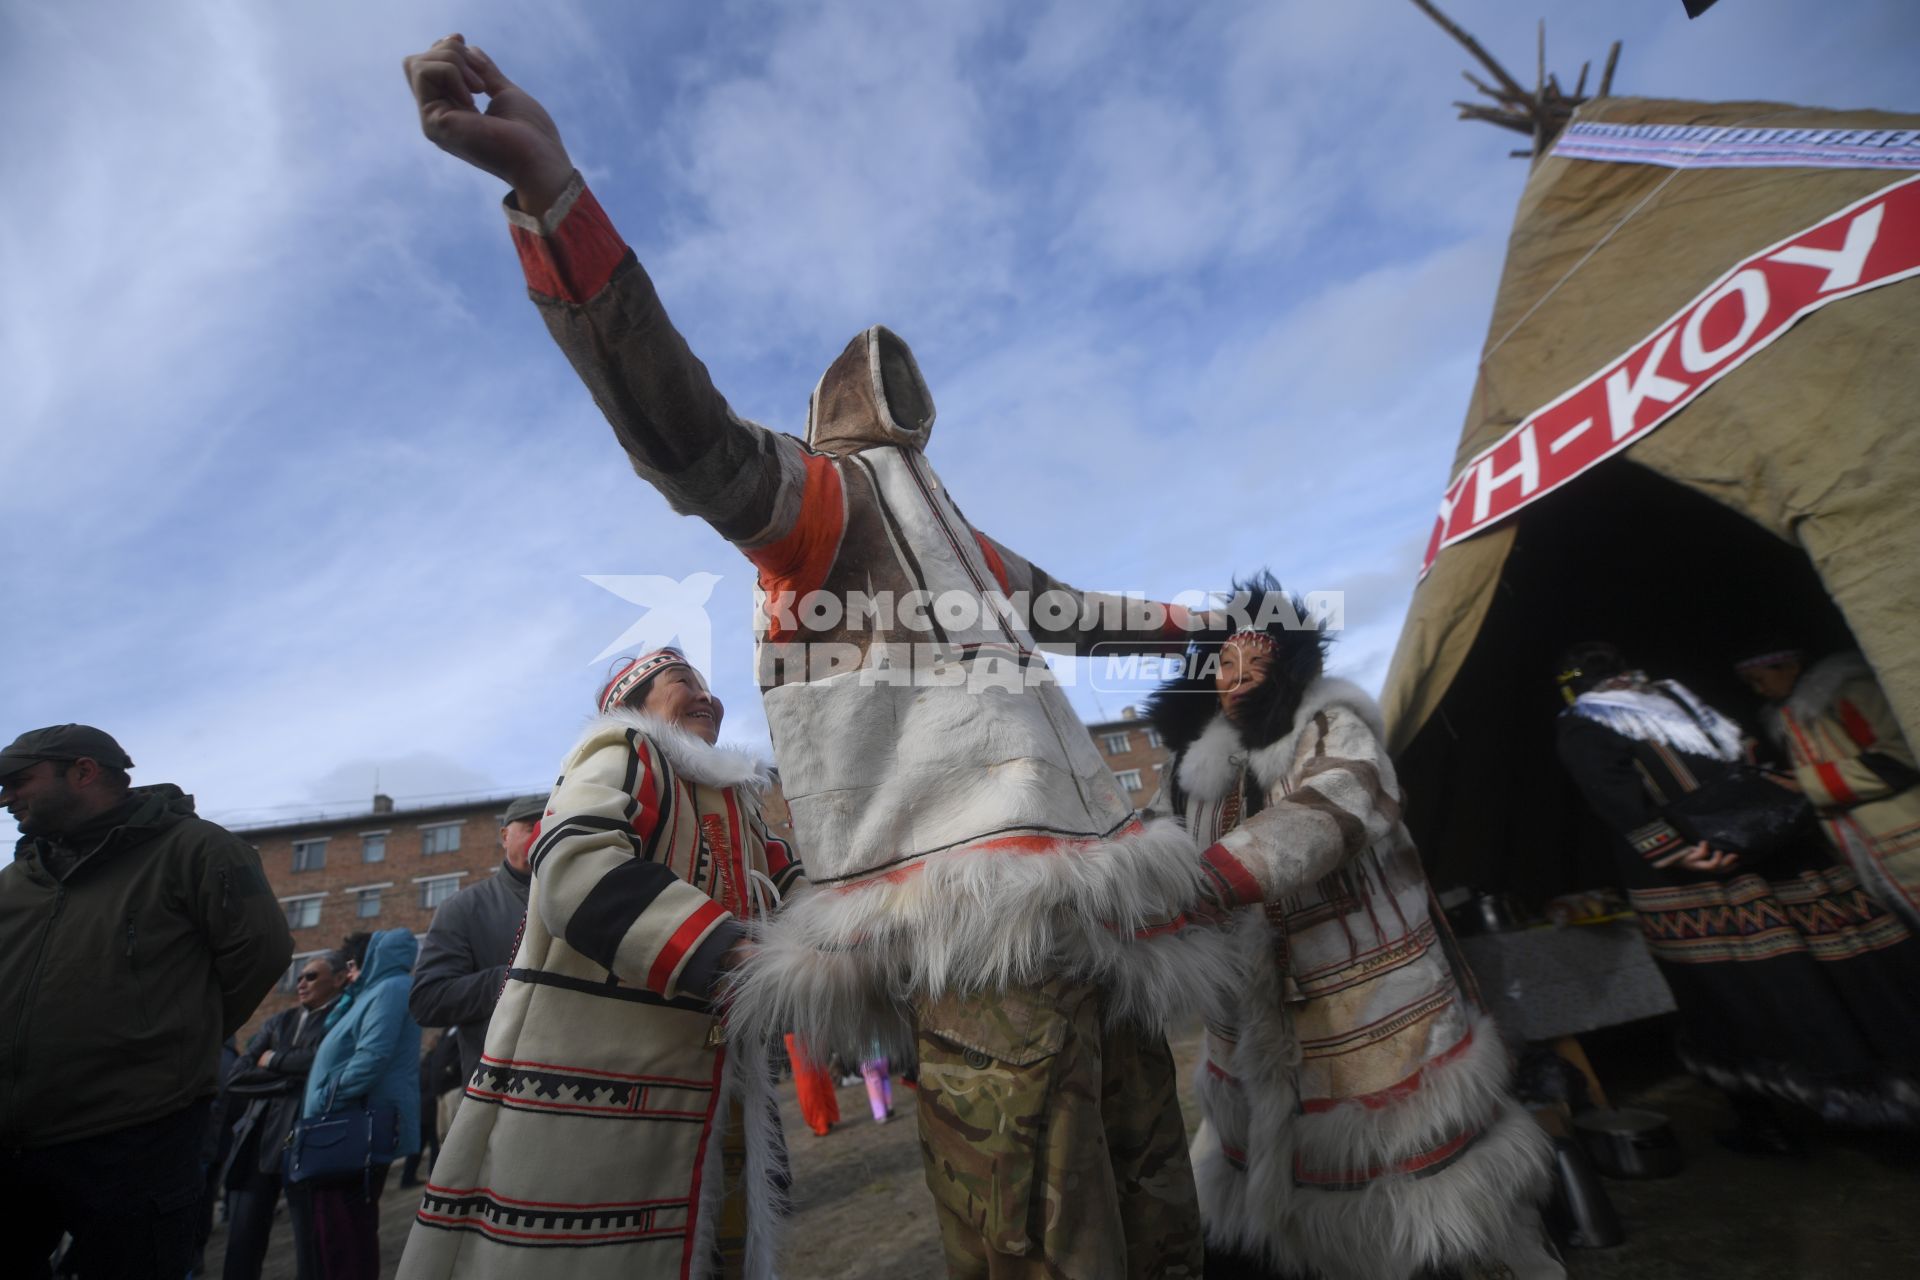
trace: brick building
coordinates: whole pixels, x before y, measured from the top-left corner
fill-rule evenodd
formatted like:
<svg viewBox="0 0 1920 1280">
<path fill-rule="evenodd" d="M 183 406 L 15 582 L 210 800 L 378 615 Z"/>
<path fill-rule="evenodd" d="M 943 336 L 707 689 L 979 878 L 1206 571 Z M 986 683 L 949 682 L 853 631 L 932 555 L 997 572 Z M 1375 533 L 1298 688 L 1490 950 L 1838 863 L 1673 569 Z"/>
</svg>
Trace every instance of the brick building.
<svg viewBox="0 0 1920 1280">
<path fill-rule="evenodd" d="M 367 813 L 232 829 L 257 848 L 270 886 L 285 912 L 296 950 L 288 971 L 236 1038 L 242 1045 L 266 1017 L 295 1003 L 294 977 L 314 953 L 334 949 L 348 933 L 405 927 L 423 939 L 438 905 L 460 889 L 496 872 L 500 864 L 498 817 L 515 795 L 510 793 L 424 807 L 396 808 L 390 798 L 377 795 Z M 776 785 L 763 802 L 763 816 L 775 833 L 790 838 L 789 813 Z"/>
<path fill-rule="evenodd" d="M 1143 808 L 1158 792 L 1160 771 L 1171 754 L 1164 746 L 1156 728 L 1138 717 L 1135 707 L 1125 707 L 1119 719 L 1088 725 L 1088 731 L 1109 768 L 1114 774 L 1133 808 Z"/>
<path fill-rule="evenodd" d="M 336 947 L 347 933 L 404 927 L 423 937 L 438 905 L 460 888 L 494 872 L 500 862 L 498 817 L 513 796 L 501 795 L 417 808 L 396 808 L 389 797 L 376 796 L 368 813 L 233 829 L 257 848 L 268 880 L 287 917 L 296 950 L 291 967 L 239 1035 L 242 1044 L 265 1017 L 294 1003 L 293 979 L 308 957 Z"/>
<path fill-rule="evenodd" d="M 347 933 L 405 927 L 424 938 L 437 906 L 460 889 L 496 872 L 500 864 L 498 816 L 515 796 L 504 794 L 421 807 L 397 808 L 389 797 L 376 796 L 369 812 L 232 829 L 258 849 L 271 889 L 284 908 L 296 953 L 281 981 L 237 1036 L 242 1045 L 266 1017 L 295 1003 L 293 977 L 310 956 L 337 947 Z M 1088 726 L 1090 735 L 1135 809 L 1144 806 L 1157 791 L 1159 770 L 1169 756 L 1154 729 L 1127 707 L 1119 719 Z M 791 840 L 790 816 L 777 781 L 763 801 L 763 816 L 774 833 Z"/>
</svg>

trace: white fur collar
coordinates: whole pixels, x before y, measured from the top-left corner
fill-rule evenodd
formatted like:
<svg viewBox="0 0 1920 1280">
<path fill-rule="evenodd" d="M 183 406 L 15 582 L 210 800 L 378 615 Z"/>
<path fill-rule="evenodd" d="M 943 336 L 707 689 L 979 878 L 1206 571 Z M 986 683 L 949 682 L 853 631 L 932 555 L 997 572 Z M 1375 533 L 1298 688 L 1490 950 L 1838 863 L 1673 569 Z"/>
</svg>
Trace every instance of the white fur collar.
<svg viewBox="0 0 1920 1280">
<path fill-rule="evenodd" d="M 1843 652 L 1830 655 L 1816 662 L 1801 675 L 1783 704 L 1803 723 L 1820 717 L 1830 709 L 1842 685 L 1862 676 L 1872 677 L 1873 671 L 1859 652 Z"/>
<path fill-rule="evenodd" d="M 1351 681 L 1325 676 L 1307 687 L 1289 733 L 1250 754 L 1224 713 L 1218 714 L 1203 733 L 1183 753 L 1178 772 L 1179 785 L 1189 796 L 1210 801 L 1224 797 L 1234 782 L 1242 765 L 1250 760 L 1255 778 L 1266 789 L 1290 772 L 1302 727 L 1317 713 L 1331 706 L 1341 706 L 1358 715 L 1383 742 L 1385 738 L 1384 720 L 1374 700 Z"/>
<path fill-rule="evenodd" d="M 655 716 L 624 708 L 618 708 L 591 719 L 575 750 L 609 728 L 636 729 L 666 756 L 673 768 L 691 781 L 714 787 L 746 786 L 759 793 L 771 785 L 770 765 L 747 751 L 709 744 L 692 733 Z"/>
</svg>

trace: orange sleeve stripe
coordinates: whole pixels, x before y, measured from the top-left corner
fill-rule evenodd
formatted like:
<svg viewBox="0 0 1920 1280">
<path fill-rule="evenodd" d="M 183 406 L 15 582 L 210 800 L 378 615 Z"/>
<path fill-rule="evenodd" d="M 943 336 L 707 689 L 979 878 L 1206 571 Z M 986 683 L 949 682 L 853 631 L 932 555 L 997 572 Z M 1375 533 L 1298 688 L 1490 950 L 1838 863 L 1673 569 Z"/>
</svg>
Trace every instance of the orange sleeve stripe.
<svg viewBox="0 0 1920 1280">
<path fill-rule="evenodd" d="M 575 304 L 587 302 L 604 288 L 629 250 L 590 190 L 583 189 L 559 225 L 546 237 L 515 224 L 510 229 L 528 286 L 534 293 Z"/>
<path fill-rule="evenodd" d="M 784 592 L 796 597 L 821 588 L 837 555 L 845 528 L 845 503 L 841 476 L 831 457 L 811 453 L 804 455 L 804 475 L 800 509 L 793 528 L 774 542 L 745 552 L 760 571 L 760 587 L 770 597 Z M 769 603 L 769 639 L 785 638 L 771 599 Z"/>
<path fill-rule="evenodd" d="M 675 970 L 686 955 L 707 931 L 709 926 L 727 913 L 719 903 L 709 900 L 695 911 L 680 925 L 662 948 L 649 971 L 646 986 L 656 994 L 663 994 Z"/>
<path fill-rule="evenodd" d="M 1849 699 L 1840 699 L 1835 708 L 1836 715 L 1845 731 L 1855 744 L 1863 751 L 1874 746 L 1878 739 L 1870 722 Z"/>
<path fill-rule="evenodd" d="M 1815 766 L 1815 770 L 1823 786 L 1834 803 L 1844 805 L 1855 803 L 1857 798 L 1835 765 L 1828 762 L 1817 762 Z"/>
<path fill-rule="evenodd" d="M 1201 854 L 1203 868 L 1214 875 L 1223 891 L 1225 905 L 1244 905 L 1262 902 L 1264 896 L 1258 881 L 1240 860 L 1219 843 L 1214 843 Z"/>
</svg>

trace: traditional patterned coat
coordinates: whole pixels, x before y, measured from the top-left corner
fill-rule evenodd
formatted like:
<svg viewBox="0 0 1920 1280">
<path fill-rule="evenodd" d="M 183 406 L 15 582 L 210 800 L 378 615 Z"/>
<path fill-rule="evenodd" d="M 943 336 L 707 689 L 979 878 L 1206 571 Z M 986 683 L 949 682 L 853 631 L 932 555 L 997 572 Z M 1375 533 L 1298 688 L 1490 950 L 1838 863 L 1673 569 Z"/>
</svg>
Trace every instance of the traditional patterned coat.
<svg viewBox="0 0 1920 1280">
<path fill-rule="evenodd" d="M 1920 930 L 1920 775 L 1915 756 L 1871 670 L 1858 653 L 1836 654 L 1817 662 L 1801 676 L 1789 698 L 1769 710 L 1769 727 L 1779 745 L 1786 751 L 1804 791 L 1817 808 L 1828 838 L 1861 880 L 1889 909 L 1903 918 L 1911 929 Z"/>
<path fill-rule="evenodd" d="M 771 1274 L 779 1203 L 774 1183 L 783 1165 L 764 1043 L 721 1041 L 718 1012 L 687 971 L 702 944 L 728 921 L 757 919 L 799 879 L 799 867 L 762 824 L 757 794 L 769 778 L 763 765 L 646 715 L 621 710 L 596 719 L 566 760 L 531 852 L 533 878 L 522 938 L 486 1035 L 485 1050 L 430 1179 L 398 1274 L 406 1278 L 645 1277 Z"/>
<path fill-rule="evenodd" d="M 1401 1280 L 1427 1267 L 1507 1265 L 1515 1277 L 1564 1274 L 1541 1243 L 1535 1202 L 1548 1188 L 1546 1137 L 1506 1091 L 1510 1062 L 1495 1028 L 1462 985 L 1467 976 L 1434 914 L 1427 881 L 1401 818 L 1401 798 L 1374 702 L 1346 681 L 1322 678 L 1305 688 L 1291 732 L 1252 752 L 1222 715 L 1168 764 L 1159 806 L 1183 815 L 1226 902 L 1240 906 L 1234 930 L 1246 976 L 1236 1009 L 1209 1030 L 1196 1088 L 1206 1121 L 1193 1152 L 1209 1241 L 1334 1280 Z"/>
<path fill-rule="evenodd" d="M 1037 983 L 1063 971 L 1101 984 L 1115 1013 L 1154 1023 L 1183 1010 L 1229 967 L 1219 931 L 1178 927 L 1202 886 L 1192 844 L 1174 822 L 1145 823 L 1133 812 L 1037 650 L 1044 643 L 1075 652 L 1185 640 L 1179 612 L 1073 590 L 969 524 L 925 456 L 935 405 L 910 349 L 879 326 L 857 335 L 824 373 L 810 400 L 804 441 L 737 417 L 671 323 L 647 275 L 578 177 L 539 221 L 508 209 L 530 290 L 556 340 L 600 405 L 635 468 L 678 512 L 700 516 L 740 549 L 757 571 L 756 652 L 768 723 L 798 838 L 809 853 L 811 891 L 784 911 L 739 982 L 732 1018 L 826 1043 L 905 1045 L 899 997 Z"/>
</svg>

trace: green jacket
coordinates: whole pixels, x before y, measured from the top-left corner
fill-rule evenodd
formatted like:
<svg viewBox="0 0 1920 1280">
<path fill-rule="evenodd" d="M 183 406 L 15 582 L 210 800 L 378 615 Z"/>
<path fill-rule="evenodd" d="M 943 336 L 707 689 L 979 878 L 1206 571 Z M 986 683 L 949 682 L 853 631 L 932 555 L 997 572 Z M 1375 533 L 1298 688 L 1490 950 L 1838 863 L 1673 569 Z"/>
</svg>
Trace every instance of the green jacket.
<svg viewBox="0 0 1920 1280">
<path fill-rule="evenodd" d="M 58 839 L 22 837 L 12 864 L 0 870 L 0 1147 L 35 1148 L 106 1133 L 169 1115 L 215 1092 L 221 1041 L 241 1026 L 289 965 L 293 941 L 253 849 L 239 837 L 194 815 L 192 799 L 170 784 L 133 789 L 126 803 L 83 830 Z"/>
</svg>

